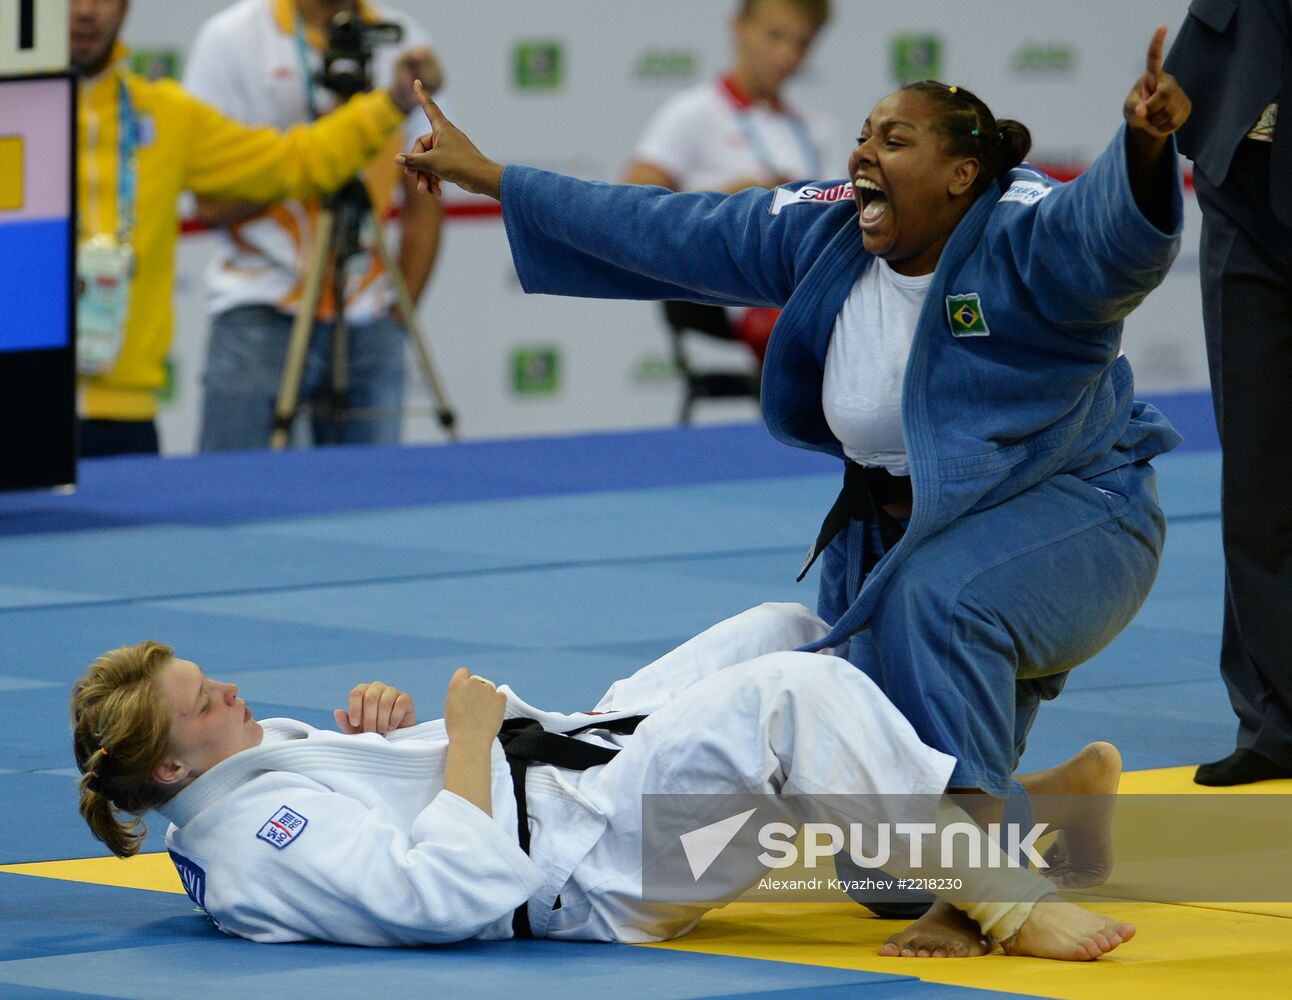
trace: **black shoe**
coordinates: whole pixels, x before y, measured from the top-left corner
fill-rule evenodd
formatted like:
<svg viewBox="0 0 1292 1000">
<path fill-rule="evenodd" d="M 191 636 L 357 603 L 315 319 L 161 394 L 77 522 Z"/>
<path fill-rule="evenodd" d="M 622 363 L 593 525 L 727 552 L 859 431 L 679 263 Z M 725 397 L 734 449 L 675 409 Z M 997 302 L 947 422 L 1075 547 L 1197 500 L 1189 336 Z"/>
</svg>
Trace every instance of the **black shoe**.
<svg viewBox="0 0 1292 1000">
<path fill-rule="evenodd" d="M 1253 750 L 1237 749 L 1223 760 L 1199 766 L 1194 777 L 1194 783 L 1209 786 L 1231 786 L 1282 778 L 1292 778 L 1292 770 L 1286 768 Z"/>
</svg>

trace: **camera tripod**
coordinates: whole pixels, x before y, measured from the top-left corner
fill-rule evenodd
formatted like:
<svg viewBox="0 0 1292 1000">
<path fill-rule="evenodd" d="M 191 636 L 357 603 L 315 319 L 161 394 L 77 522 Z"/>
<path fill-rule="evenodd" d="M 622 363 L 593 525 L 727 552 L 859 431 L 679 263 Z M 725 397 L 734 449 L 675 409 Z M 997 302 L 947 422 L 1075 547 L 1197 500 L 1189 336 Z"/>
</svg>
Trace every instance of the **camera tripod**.
<svg viewBox="0 0 1292 1000">
<path fill-rule="evenodd" d="M 348 262 L 361 248 L 359 237 L 363 222 L 371 219 L 376 251 L 395 292 L 398 315 L 411 341 L 421 373 L 433 399 L 438 422 L 450 440 L 457 441 L 456 416 L 449 406 L 426 344 L 415 324 L 414 303 L 395 260 L 391 258 L 381 226 L 374 219 L 372 202 L 362 182 L 356 177 L 325 199 L 319 217 L 299 307 L 294 319 L 270 437 L 270 448 L 280 451 L 288 445 L 291 428 L 300 408 L 300 388 L 325 272 L 331 263 L 336 303 L 336 317 L 331 337 L 331 387 L 324 410 L 335 428 L 355 414 L 350 410 L 348 365 L 350 333 L 345 314 L 345 272 Z"/>
</svg>

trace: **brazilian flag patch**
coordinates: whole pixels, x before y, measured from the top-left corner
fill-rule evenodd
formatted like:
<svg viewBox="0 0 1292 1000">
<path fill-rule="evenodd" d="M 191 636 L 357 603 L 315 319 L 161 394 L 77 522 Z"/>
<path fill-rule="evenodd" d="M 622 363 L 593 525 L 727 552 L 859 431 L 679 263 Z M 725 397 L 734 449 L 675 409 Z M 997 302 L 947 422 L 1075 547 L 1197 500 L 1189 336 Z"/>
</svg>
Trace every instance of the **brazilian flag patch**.
<svg viewBox="0 0 1292 1000">
<path fill-rule="evenodd" d="M 956 337 L 972 337 L 989 336 L 990 332 L 983 313 L 979 295 L 975 292 L 961 295 L 947 295 L 946 300 L 946 308 L 952 334 Z"/>
</svg>

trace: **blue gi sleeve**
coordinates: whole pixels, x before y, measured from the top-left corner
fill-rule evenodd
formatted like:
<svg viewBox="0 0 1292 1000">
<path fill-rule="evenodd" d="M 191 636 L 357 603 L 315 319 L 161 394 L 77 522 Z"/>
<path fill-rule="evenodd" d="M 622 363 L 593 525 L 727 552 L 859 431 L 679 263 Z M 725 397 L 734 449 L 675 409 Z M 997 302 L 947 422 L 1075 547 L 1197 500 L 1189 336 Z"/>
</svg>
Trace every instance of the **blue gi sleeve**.
<svg viewBox="0 0 1292 1000">
<path fill-rule="evenodd" d="M 1182 182 L 1173 138 L 1162 160 L 1158 182 L 1169 190 L 1169 230 L 1158 229 L 1141 211 L 1131 190 L 1124 125 L 1110 144 L 1079 178 L 1053 188 L 1033 205 L 1010 204 L 1015 187 L 1007 191 L 1000 206 L 1005 252 L 1010 254 L 1024 284 L 1033 291 L 1035 307 L 1054 324 L 1076 334 L 1105 330 L 1126 317 L 1165 277 L 1179 250 L 1183 221 Z"/>
<path fill-rule="evenodd" d="M 688 299 L 716 304 L 783 306 L 801 273 L 812 261 L 797 258 L 807 220 L 789 213 L 772 214 L 775 191 L 753 189 L 733 195 L 670 192 L 666 188 L 584 181 L 531 168 L 506 166 L 500 190 L 504 220 L 516 270 L 525 291 L 595 298 L 648 299 Z"/>
</svg>

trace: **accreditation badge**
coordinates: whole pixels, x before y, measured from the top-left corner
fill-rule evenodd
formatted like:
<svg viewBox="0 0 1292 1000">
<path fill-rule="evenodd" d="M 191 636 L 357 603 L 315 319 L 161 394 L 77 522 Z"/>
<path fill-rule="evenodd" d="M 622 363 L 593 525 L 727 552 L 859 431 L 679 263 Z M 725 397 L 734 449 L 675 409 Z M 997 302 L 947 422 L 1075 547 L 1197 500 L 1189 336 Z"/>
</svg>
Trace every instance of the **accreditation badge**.
<svg viewBox="0 0 1292 1000">
<path fill-rule="evenodd" d="M 96 375 L 104 373 L 114 365 L 123 344 L 130 284 L 134 263 L 134 254 L 131 247 L 108 236 L 99 235 L 81 244 L 78 250 L 77 265 L 77 369 L 81 375 Z"/>
</svg>

